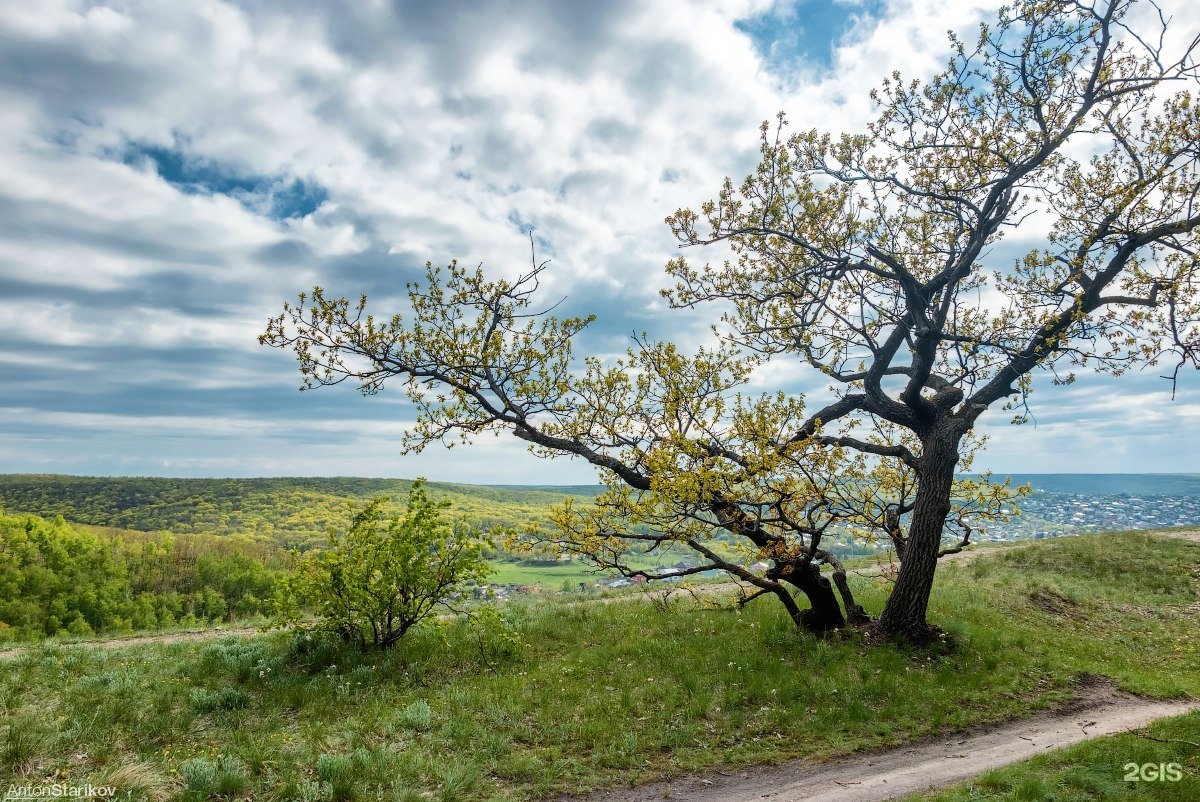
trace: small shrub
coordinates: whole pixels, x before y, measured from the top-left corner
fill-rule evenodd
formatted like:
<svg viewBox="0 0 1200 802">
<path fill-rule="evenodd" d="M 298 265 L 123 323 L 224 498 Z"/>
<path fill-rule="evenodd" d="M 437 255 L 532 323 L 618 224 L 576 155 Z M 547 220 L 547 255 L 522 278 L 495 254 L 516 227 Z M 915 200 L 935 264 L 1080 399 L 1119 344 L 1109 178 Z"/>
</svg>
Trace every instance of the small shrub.
<svg viewBox="0 0 1200 802">
<path fill-rule="evenodd" d="M 396 802 L 425 802 L 426 798 L 418 791 L 409 787 L 401 780 L 397 780 L 393 782 L 391 790 L 393 798 Z"/>
<path fill-rule="evenodd" d="M 272 653 L 271 644 L 264 639 L 237 639 L 228 640 L 206 647 L 202 652 L 196 676 L 212 676 L 216 674 L 230 676 L 240 683 L 261 679 L 267 674 L 277 670 L 277 659 Z"/>
<path fill-rule="evenodd" d="M 19 772 L 41 753 L 48 739 L 48 735 L 35 719 L 24 717 L 10 718 L 0 739 L 0 766 L 11 770 L 14 774 Z"/>
<path fill-rule="evenodd" d="M 326 670 L 331 666 L 344 666 L 347 662 L 347 644 L 332 633 L 317 630 L 295 632 L 287 642 L 283 650 L 281 663 L 291 671 L 301 671 L 308 674 L 316 674 Z"/>
<path fill-rule="evenodd" d="M 188 692 L 188 701 L 193 710 L 199 713 L 209 713 L 215 710 L 217 706 L 217 699 L 215 694 L 203 688 L 191 688 Z"/>
<path fill-rule="evenodd" d="M 523 655 L 526 645 L 520 633 L 503 611 L 494 605 L 484 605 L 470 612 L 470 625 L 473 631 L 480 661 L 489 669 L 495 671 L 499 665 L 519 659 Z"/>
<path fill-rule="evenodd" d="M 216 790 L 217 769 L 214 762 L 204 758 L 192 758 L 181 763 L 179 769 L 184 785 L 184 791 L 186 795 L 196 799 L 208 799 Z"/>
<path fill-rule="evenodd" d="M 219 754 L 213 761 L 203 758 L 193 758 L 180 763 L 180 773 L 184 782 L 185 796 L 192 799 L 201 800 L 217 796 L 227 796 L 241 793 L 246 787 L 248 779 L 245 768 L 236 758 Z"/>
<path fill-rule="evenodd" d="M 297 783 L 294 787 L 293 793 L 287 796 L 297 802 L 321 802 L 324 798 L 324 790 L 321 783 L 316 781 L 302 780 Z"/>
<path fill-rule="evenodd" d="M 329 797 L 336 802 L 343 802 L 354 798 L 355 794 L 354 783 L 354 767 L 350 756 L 342 755 L 323 754 L 316 760 L 316 771 L 319 778 L 327 788 Z"/>
<path fill-rule="evenodd" d="M 200 713 L 210 713 L 218 710 L 227 711 L 241 710 L 249 706 L 251 699 L 248 693 L 232 687 L 222 689 L 216 693 L 200 688 L 193 688 L 188 691 L 189 704 L 196 711 Z"/>
<path fill-rule="evenodd" d="M 345 534 L 330 532 L 328 549 L 305 553 L 293 575 L 282 580 L 277 597 L 277 625 L 304 626 L 305 610 L 311 610 L 321 620 L 320 626 L 349 642 L 386 648 L 395 645 L 412 627 L 429 617 L 464 585 L 484 580 L 490 571 L 482 555 L 484 543 L 468 531 L 443 519 L 442 512 L 448 503 L 432 502 L 428 497 L 420 479 L 411 487 L 404 514 L 388 516 L 384 510 L 387 498 L 378 496 L 353 516 L 351 526 Z"/>
<path fill-rule="evenodd" d="M 459 802 L 470 795 L 473 790 L 477 787 L 481 778 L 481 772 L 478 766 L 469 762 L 454 763 L 440 774 L 441 786 L 439 797 L 440 802 Z"/>
<path fill-rule="evenodd" d="M 217 695 L 217 704 L 220 709 L 227 711 L 241 710 L 249 706 L 251 698 L 246 692 L 236 688 L 223 688 Z"/>
<path fill-rule="evenodd" d="M 428 730 L 432 724 L 432 711 L 428 703 L 424 700 L 416 700 L 401 710 L 398 715 L 399 722 L 408 729 L 419 731 Z"/>
</svg>

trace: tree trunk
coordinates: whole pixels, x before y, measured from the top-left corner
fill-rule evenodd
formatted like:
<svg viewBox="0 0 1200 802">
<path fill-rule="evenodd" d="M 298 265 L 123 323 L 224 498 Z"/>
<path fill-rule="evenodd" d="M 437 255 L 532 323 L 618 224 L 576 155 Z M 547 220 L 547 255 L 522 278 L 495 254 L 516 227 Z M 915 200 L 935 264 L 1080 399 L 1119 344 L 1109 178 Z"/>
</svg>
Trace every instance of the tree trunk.
<svg viewBox="0 0 1200 802">
<path fill-rule="evenodd" d="M 950 509 L 955 466 L 958 460 L 958 439 L 953 432 L 939 430 L 922 439 L 923 453 L 918 464 L 919 485 L 903 557 L 896 583 L 877 624 L 877 632 L 886 637 L 904 637 L 916 642 L 926 641 L 931 633 L 926 617 L 929 598 L 931 594 L 944 525 Z"/>
<path fill-rule="evenodd" d="M 838 559 L 830 554 L 824 559 L 834 568 L 831 578 L 841 597 L 847 621 L 850 625 L 859 626 L 870 623 L 870 618 L 863 607 L 855 601 L 847 579 L 847 571 Z"/>
<path fill-rule="evenodd" d="M 799 616 L 794 616 L 797 625 L 808 631 L 820 633 L 842 628 L 847 624 L 830 579 L 821 574 L 817 564 L 810 563 L 803 566 L 798 565 L 780 578 L 796 587 L 806 595 L 810 605 L 810 609 L 800 611 Z"/>
</svg>

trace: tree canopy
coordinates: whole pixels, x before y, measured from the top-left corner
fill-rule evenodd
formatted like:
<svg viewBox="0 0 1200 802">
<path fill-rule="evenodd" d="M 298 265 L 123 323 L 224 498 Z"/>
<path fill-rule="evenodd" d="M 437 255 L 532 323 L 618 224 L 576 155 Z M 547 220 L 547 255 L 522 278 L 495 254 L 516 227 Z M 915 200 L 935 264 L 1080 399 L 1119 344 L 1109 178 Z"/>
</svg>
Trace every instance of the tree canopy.
<svg viewBox="0 0 1200 802">
<path fill-rule="evenodd" d="M 958 479 L 979 444 L 972 431 L 982 413 L 999 405 L 1022 419 L 1036 369 L 1068 384 L 1081 369 L 1114 373 L 1164 362 L 1171 382 L 1197 360 L 1200 332 L 1195 229 L 1200 220 L 1200 112 L 1192 95 L 1198 78 L 1195 39 L 1168 53 L 1171 27 L 1153 5 L 1121 0 L 1093 4 L 1052 0 L 1015 3 L 969 43 L 953 37 L 947 68 L 926 83 L 892 75 L 873 94 L 878 113 L 863 133 L 834 135 L 816 130 L 788 134 L 786 117 L 762 124 L 760 165 L 741 184 L 727 180 L 714 200 L 672 213 L 666 221 L 684 248 L 726 243 L 732 259 L 698 266 L 682 255 L 666 264 L 675 286 L 663 293 L 674 307 L 720 306 L 717 344 L 688 353 L 673 344 L 639 337 L 621 360 L 575 359 L 572 340 L 592 319 L 542 313 L 537 289 L 545 262 L 513 281 L 487 279 L 481 269 L 429 267 L 425 283 L 409 285 L 410 317 L 368 315 L 365 296 L 355 304 L 316 288 L 269 322 L 261 342 L 295 351 L 306 388 L 352 380 L 369 395 L 397 377 L 419 410 L 406 447 L 509 430 L 539 454 L 580 456 L 599 468 L 609 488 L 593 509 L 562 508 L 550 539 L 560 548 L 626 571 L 630 551 L 680 542 L 700 555 L 695 571 L 721 567 L 782 602 L 799 625 L 821 631 L 864 619 L 822 537 L 841 526 L 891 539 L 902 561 L 896 584 L 876 627 L 887 636 L 927 637 L 926 609 L 939 555 L 968 543 L 976 520 L 1002 514 L 1012 490 L 989 481 Z M 777 358 L 800 361 L 829 381 L 829 393 L 819 405 L 787 392 L 755 393 L 747 387 L 753 372 Z M 1014 261 L 995 258 L 1001 238 L 1036 242 Z M 750 555 L 769 564 L 763 576 L 743 567 Z M 803 610 L 792 589 L 808 597 Z"/>
<path fill-rule="evenodd" d="M 37 639 L 46 636 L 108 634 L 232 620 L 270 612 L 277 578 L 291 568 L 291 556 L 277 547 L 240 538 L 102 529 L 26 515 L 8 515 L 0 511 L 0 641 Z"/>
</svg>

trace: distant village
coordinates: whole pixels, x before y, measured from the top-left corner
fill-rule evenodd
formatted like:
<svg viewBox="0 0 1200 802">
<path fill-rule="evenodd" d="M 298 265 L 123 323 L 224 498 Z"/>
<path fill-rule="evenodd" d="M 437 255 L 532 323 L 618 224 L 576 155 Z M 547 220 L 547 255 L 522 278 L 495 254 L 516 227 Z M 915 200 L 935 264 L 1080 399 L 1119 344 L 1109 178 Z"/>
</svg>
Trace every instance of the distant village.
<svg viewBox="0 0 1200 802">
<path fill-rule="evenodd" d="M 1095 495 L 1036 491 L 1019 503 L 1022 514 L 1007 523 L 994 523 L 988 526 L 986 535 L 981 540 L 1007 540 L 1048 537 L 1097 531 L 1162 528 L 1184 526 L 1200 526 L 1200 495 L 1175 495 L 1139 494 Z"/>
</svg>

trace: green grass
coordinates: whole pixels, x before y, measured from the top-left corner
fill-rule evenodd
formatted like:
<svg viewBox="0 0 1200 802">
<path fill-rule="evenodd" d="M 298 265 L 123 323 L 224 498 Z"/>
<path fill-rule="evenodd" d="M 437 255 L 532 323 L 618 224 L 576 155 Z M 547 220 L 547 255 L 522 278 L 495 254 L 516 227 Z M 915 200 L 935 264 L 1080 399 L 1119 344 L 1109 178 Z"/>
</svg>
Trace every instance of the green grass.
<svg viewBox="0 0 1200 802">
<path fill-rule="evenodd" d="M 49 643 L 5 664 L 0 676 L 0 776 L 37 784 L 51 776 L 95 784 L 123 770 L 133 798 L 309 800 L 424 799 L 446 800 L 529 799 L 639 782 L 704 768 L 833 756 L 1022 715 L 1066 701 L 1080 674 L 1108 674 L 1125 690 L 1161 696 L 1200 695 L 1196 578 L 1200 545 L 1121 533 L 1022 545 L 944 568 L 929 611 L 955 644 L 950 651 L 867 645 L 854 635 L 822 639 L 798 634 L 777 604 L 762 600 L 741 611 L 702 607 L 687 597 L 668 603 L 569 605 L 548 601 L 506 605 L 502 612 L 520 641 L 456 621 L 417 631 L 389 653 L 359 653 L 325 641 L 286 634 L 95 651 Z M 870 611 L 879 612 L 887 589 L 882 578 L 856 578 L 856 592 Z"/>
</svg>

